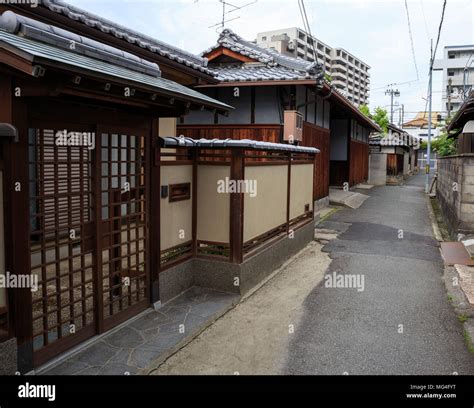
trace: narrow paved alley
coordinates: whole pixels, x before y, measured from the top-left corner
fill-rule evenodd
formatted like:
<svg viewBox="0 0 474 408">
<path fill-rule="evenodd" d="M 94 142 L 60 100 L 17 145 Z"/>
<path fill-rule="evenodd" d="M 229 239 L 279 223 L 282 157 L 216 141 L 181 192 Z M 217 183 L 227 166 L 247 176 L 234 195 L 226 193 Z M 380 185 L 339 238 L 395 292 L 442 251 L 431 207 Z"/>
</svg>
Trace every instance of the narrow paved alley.
<svg viewBox="0 0 474 408">
<path fill-rule="evenodd" d="M 448 301 L 443 276 L 443 264 L 437 242 L 434 238 L 423 190 L 424 176 L 418 175 L 410 179 L 402 186 L 385 186 L 359 192 L 371 196 L 357 210 L 342 208 L 320 224 L 318 228 L 338 231 L 339 235 L 322 247 L 315 242 L 259 290 L 217 321 L 193 341 L 158 367 L 153 367 L 153 374 L 346 374 L 353 375 L 376 374 L 474 374 L 474 355 L 469 353 L 464 342 L 461 325 Z M 328 276 L 332 278 L 352 276 L 359 287 L 328 287 Z"/>
<path fill-rule="evenodd" d="M 304 303 L 304 317 L 290 346 L 285 372 L 296 374 L 454 374 L 474 374 L 474 356 L 468 352 L 463 340 L 462 327 L 448 301 L 443 280 L 443 264 L 436 241 L 433 236 L 423 189 L 424 175 L 411 177 L 403 186 L 385 186 L 362 192 L 371 196 L 358 210 L 340 210 L 319 227 L 338 230 L 341 234 L 323 248 L 333 259 L 327 274 L 347 274 L 363 277 L 364 287 L 360 292 L 355 288 L 340 288 L 326 287 L 324 282 L 312 291 Z"/>
</svg>

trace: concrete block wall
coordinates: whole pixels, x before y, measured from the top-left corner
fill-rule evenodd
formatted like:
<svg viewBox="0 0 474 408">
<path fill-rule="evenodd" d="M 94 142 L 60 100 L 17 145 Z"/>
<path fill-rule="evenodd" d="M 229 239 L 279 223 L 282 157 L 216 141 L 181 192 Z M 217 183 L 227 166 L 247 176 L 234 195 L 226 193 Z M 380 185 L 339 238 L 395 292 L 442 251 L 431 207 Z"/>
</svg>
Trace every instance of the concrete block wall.
<svg viewBox="0 0 474 408">
<path fill-rule="evenodd" d="M 386 185 L 387 179 L 387 154 L 383 153 L 375 153 L 369 155 L 369 172 L 368 183 L 374 185 Z"/>
<path fill-rule="evenodd" d="M 403 158 L 404 156 L 403 167 L 403 174 L 404 178 L 407 178 L 409 176 L 410 172 L 409 157 L 410 153 L 408 152 L 404 152 Z"/>
<path fill-rule="evenodd" d="M 438 159 L 437 197 L 443 214 L 451 233 L 455 234 L 460 233 L 474 233 L 474 154 L 464 154 L 462 155 L 452 156 Z"/>
<path fill-rule="evenodd" d="M 467 155 L 462 157 L 463 171 L 462 184 L 460 192 L 460 213 L 459 228 L 460 232 L 474 232 L 474 155 Z"/>
</svg>

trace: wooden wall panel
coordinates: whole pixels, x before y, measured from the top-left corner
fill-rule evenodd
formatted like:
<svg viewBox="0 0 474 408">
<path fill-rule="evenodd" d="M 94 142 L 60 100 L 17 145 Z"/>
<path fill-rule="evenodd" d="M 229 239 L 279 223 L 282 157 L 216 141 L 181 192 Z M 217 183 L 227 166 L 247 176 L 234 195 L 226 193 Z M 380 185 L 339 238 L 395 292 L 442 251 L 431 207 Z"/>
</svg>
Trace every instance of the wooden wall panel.
<svg viewBox="0 0 474 408">
<path fill-rule="evenodd" d="M 232 139 L 234 140 L 249 139 L 268 142 L 281 143 L 282 125 L 261 125 L 251 124 L 249 125 L 178 125 L 177 130 L 177 135 L 180 136 L 190 137 L 194 139 L 206 138 L 207 139 Z"/>
<path fill-rule="evenodd" d="M 281 125 L 259 125 L 255 124 L 243 125 L 179 125 L 177 128 L 177 135 L 198 139 L 202 138 L 209 139 L 228 139 L 237 140 L 248 139 L 276 143 L 280 143 L 282 139 L 282 132 L 283 130 Z M 217 157 L 208 157 L 205 161 L 221 161 L 224 159 Z M 214 154 L 216 153 L 213 149 L 201 151 L 205 154 Z M 255 152 L 255 155 L 265 155 L 265 152 Z M 264 159 L 255 159 L 259 161 L 267 161 Z M 230 150 L 224 153 L 230 154 Z"/>
<path fill-rule="evenodd" d="M 350 142 L 350 151 L 349 158 L 350 156 L 349 169 L 349 182 L 350 186 L 364 182 L 368 179 L 368 161 L 369 151 L 368 144 L 352 140 Z"/>
<path fill-rule="evenodd" d="M 211 139 L 225 139 L 227 138 L 236 140 L 247 139 L 276 143 L 282 143 L 282 125 L 261 125 L 251 124 L 248 125 L 179 125 L 177 129 L 177 134 L 196 139 L 202 138 Z M 313 181 L 314 185 L 314 200 L 328 196 L 329 192 L 329 168 L 330 146 L 330 131 L 304 121 L 302 146 L 315 147 L 320 150 L 320 154 L 316 155 L 314 168 L 315 176 Z"/>
<path fill-rule="evenodd" d="M 315 147 L 319 149 L 320 153 L 316 155 L 315 160 L 314 173 L 314 177 L 313 181 L 314 185 L 313 190 L 314 200 L 323 198 L 329 195 L 329 181 L 330 147 L 330 131 L 304 121 L 302 146 Z"/>
<path fill-rule="evenodd" d="M 394 176 L 398 174 L 397 165 L 397 155 L 395 154 L 387 154 L 387 175 L 392 176 Z"/>
</svg>

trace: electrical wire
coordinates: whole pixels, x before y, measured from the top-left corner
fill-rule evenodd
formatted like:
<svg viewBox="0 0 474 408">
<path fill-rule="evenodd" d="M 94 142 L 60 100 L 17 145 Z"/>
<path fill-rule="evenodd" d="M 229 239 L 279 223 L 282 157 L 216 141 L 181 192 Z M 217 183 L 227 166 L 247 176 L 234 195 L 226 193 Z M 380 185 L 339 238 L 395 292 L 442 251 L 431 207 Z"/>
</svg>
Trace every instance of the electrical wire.
<svg viewBox="0 0 474 408">
<path fill-rule="evenodd" d="M 412 55 L 416 73 L 417 77 L 417 80 L 419 80 L 419 74 L 416 60 L 416 56 L 414 47 L 414 43 L 413 38 L 411 26 L 410 17 L 407 1 L 408 0 L 405 0 L 405 6 L 407 17 L 409 36 L 410 38 Z"/>
<path fill-rule="evenodd" d="M 444 20 L 445 11 L 447 2 L 447 0 L 444 0 L 442 10 L 441 18 L 438 29 L 437 39 L 435 45 L 434 51 L 432 54 L 430 65 L 430 70 L 434 69 L 433 68 L 434 61 L 439 43 L 442 27 Z"/>
<path fill-rule="evenodd" d="M 300 12 L 305 30 L 309 35 L 312 41 L 313 41 L 312 48 L 313 57 L 315 62 L 318 63 L 318 57 L 315 48 L 314 40 L 312 35 L 311 30 L 308 19 L 304 2 L 304 0 L 298 0 L 298 7 L 299 5 Z"/>
<path fill-rule="evenodd" d="M 428 28 L 425 14 L 423 0 L 420 0 L 422 13 L 424 22 L 425 29 L 428 41 L 429 41 L 430 37 L 431 37 Z"/>
</svg>

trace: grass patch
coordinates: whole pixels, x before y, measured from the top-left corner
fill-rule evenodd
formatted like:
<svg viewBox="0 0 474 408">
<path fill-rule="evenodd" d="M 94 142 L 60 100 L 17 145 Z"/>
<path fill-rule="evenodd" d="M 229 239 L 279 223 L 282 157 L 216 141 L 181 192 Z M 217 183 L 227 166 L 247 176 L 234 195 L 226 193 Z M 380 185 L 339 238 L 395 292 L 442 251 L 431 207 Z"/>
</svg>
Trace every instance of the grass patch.
<svg viewBox="0 0 474 408">
<path fill-rule="evenodd" d="M 460 314 L 459 316 L 458 314 L 458 320 L 462 323 L 466 322 L 468 320 L 468 316 L 464 314 Z"/>
<path fill-rule="evenodd" d="M 431 204 L 439 230 L 444 241 L 449 241 L 452 239 L 451 235 L 442 215 L 441 209 L 439 205 L 438 200 L 435 198 L 430 198 L 429 201 Z"/>
<path fill-rule="evenodd" d="M 449 295 L 448 293 L 447 298 L 450 303 L 452 303 L 454 299 L 452 295 L 450 293 Z"/>
<path fill-rule="evenodd" d="M 464 330 L 463 337 L 464 335 L 464 340 L 467 346 L 468 350 L 470 353 L 474 353 L 474 345 L 472 341 L 472 339 L 470 335 L 467 331 L 468 330 Z"/>
</svg>

